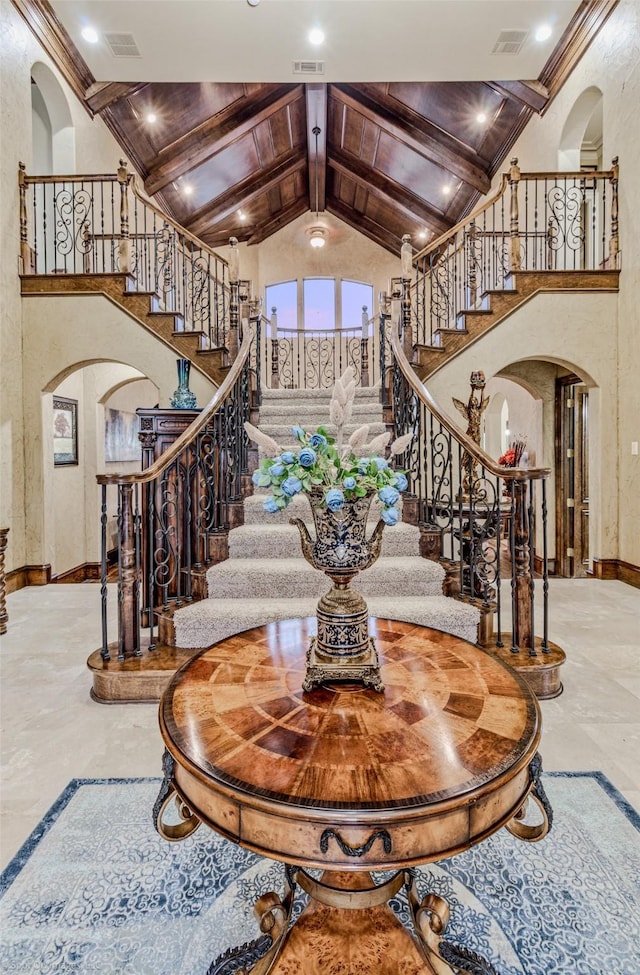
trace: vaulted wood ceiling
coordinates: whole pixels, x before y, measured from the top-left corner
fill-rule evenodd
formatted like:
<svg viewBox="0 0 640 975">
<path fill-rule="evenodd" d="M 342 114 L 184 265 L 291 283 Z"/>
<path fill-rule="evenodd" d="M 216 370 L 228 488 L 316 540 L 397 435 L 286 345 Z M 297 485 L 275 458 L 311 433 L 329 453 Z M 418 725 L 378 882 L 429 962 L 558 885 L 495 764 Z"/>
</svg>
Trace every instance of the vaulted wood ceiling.
<svg viewBox="0 0 640 975">
<path fill-rule="evenodd" d="M 327 211 L 397 255 L 405 232 L 419 248 L 458 222 L 489 189 L 491 178 L 504 162 L 515 141 L 533 112 L 543 111 L 611 5 L 611 0 L 590 0 L 581 4 L 538 80 L 527 82 L 503 81 L 337 84 L 270 84 L 223 82 L 89 83 L 85 70 L 81 80 L 87 107 L 104 118 L 144 181 L 144 187 L 175 219 L 214 248 L 227 243 L 230 236 L 256 245 L 302 214 Z M 67 36 L 67 50 L 74 49 L 76 66 L 80 56 Z M 157 117 L 153 124 L 145 120 L 150 111 Z M 64 39 L 64 29 L 55 21 L 55 29 Z"/>
</svg>

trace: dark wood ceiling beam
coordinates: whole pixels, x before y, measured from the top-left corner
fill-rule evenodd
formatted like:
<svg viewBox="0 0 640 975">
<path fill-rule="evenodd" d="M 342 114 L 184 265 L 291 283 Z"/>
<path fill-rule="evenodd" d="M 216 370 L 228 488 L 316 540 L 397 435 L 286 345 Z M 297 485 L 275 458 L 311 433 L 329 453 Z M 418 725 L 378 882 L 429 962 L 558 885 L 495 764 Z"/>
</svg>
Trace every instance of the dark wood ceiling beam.
<svg viewBox="0 0 640 975">
<path fill-rule="evenodd" d="M 267 91 L 262 90 L 241 100 L 240 104 L 235 102 L 177 140 L 158 154 L 158 164 L 153 168 L 145 182 L 145 191 L 151 195 L 207 160 L 252 130 L 271 115 L 302 97 L 302 85 L 281 84 L 274 89 L 270 85 Z"/>
<path fill-rule="evenodd" d="M 261 243 L 270 236 L 304 213 L 308 211 L 308 200 L 302 197 L 289 204 L 278 212 L 272 219 L 264 223 L 254 231 L 254 232 L 248 239 L 248 244 L 251 245 Z"/>
<path fill-rule="evenodd" d="M 147 86 L 146 84 L 118 83 L 113 82 L 111 83 L 96 83 L 91 85 L 87 91 L 85 96 L 85 100 L 87 104 L 91 109 L 93 113 L 99 113 L 119 99 L 125 97 L 132 95 Z"/>
<path fill-rule="evenodd" d="M 252 201 L 268 192 L 283 180 L 300 170 L 306 168 L 306 157 L 296 149 L 268 168 L 260 171 L 258 175 L 253 174 L 240 182 L 235 184 L 208 204 L 196 211 L 186 224 L 186 228 L 196 236 L 207 230 L 211 225 L 224 219 L 238 209 L 248 207 Z"/>
<path fill-rule="evenodd" d="M 536 112 L 541 112 L 545 107 L 549 97 L 548 89 L 538 81 L 506 81 L 496 82 L 492 81 L 486 83 L 500 94 L 518 102 Z"/>
<path fill-rule="evenodd" d="M 331 85 L 330 96 L 355 111 L 394 138 L 437 165 L 447 170 L 482 193 L 489 192 L 490 180 L 485 170 L 466 155 L 467 150 L 452 137 L 429 122 L 399 101 L 376 90 L 375 95 L 364 85 L 356 87 L 347 84 Z"/>
<path fill-rule="evenodd" d="M 309 199 L 309 209 L 314 212 L 324 211 L 326 195 L 327 133 L 327 84 L 305 84 L 307 131 L 307 144 Z"/>
<path fill-rule="evenodd" d="M 361 186 L 377 198 L 387 203 L 392 202 L 396 210 L 402 212 L 410 222 L 407 233 L 416 221 L 425 223 L 438 236 L 450 229 L 452 223 L 444 218 L 442 214 L 430 206 L 424 201 L 379 172 L 366 166 L 359 160 L 336 147 L 332 149 L 328 164 L 332 169 Z"/>
<path fill-rule="evenodd" d="M 345 223 L 377 244 L 398 257 L 400 253 L 401 243 L 401 238 L 365 215 L 349 207 L 335 198 L 327 198 L 326 210 L 340 219 Z"/>
</svg>

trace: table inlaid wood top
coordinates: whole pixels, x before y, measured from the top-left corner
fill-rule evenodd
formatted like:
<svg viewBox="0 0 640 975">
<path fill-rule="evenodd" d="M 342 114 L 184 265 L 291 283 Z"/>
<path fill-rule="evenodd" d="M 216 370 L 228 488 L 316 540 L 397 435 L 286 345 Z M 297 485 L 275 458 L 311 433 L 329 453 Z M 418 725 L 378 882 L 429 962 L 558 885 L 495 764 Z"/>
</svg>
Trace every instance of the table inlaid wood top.
<svg viewBox="0 0 640 975">
<path fill-rule="evenodd" d="M 277 817 L 278 822 L 342 826 L 417 821 L 460 809 L 490 810 L 478 828 L 486 834 L 515 812 L 528 782 L 526 773 L 540 735 L 539 706 L 521 678 L 498 659 L 463 640 L 413 624 L 371 619 L 370 626 L 380 658 L 384 692 L 337 685 L 302 692 L 306 648 L 315 628 L 315 618 L 272 623 L 235 635 L 196 656 L 173 680 L 163 698 L 159 714 L 163 737 L 177 764 L 184 798 L 212 825 L 249 846 L 276 856 L 278 848 L 262 822 L 263 839 L 245 836 L 252 815 Z"/>
</svg>

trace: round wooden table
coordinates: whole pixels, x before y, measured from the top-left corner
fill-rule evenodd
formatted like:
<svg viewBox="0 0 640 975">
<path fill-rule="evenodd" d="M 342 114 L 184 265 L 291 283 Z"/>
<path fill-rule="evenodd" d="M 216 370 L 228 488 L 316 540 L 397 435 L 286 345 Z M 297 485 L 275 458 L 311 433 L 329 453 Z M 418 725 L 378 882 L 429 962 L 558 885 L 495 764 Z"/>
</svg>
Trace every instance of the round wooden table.
<svg viewBox="0 0 640 975">
<path fill-rule="evenodd" d="M 263 936 L 214 962 L 208 972 L 327 972 L 328 952 L 341 960 L 347 973 L 355 922 L 365 955 L 372 954 L 371 971 L 414 973 L 494 972 L 491 964 L 444 939 L 449 908 L 434 893 L 419 899 L 412 868 L 465 850 L 505 825 L 522 840 L 540 840 L 549 828 L 551 813 L 539 780 L 540 711 L 534 695 L 516 672 L 492 655 L 456 637 L 413 624 L 370 618 L 370 633 L 376 639 L 385 691 L 381 693 L 354 685 L 331 685 L 303 693 L 306 649 L 315 630 L 315 618 L 272 623 L 235 635 L 200 653 L 175 675 L 160 704 L 160 725 L 165 744 L 165 777 L 154 811 L 157 829 L 168 840 L 179 840 L 204 823 L 244 847 L 287 864 L 285 895 L 268 894 L 255 905 Z M 403 885 L 407 890 L 416 936 L 415 941 L 385 904 Z M 297 885 L 311 894 L 310 904 L 291 930 L 287 931 Z M 522 818 L 527 799 L 533 799 L 543 820 L 532 826 Z M 180 814 L 176 824 L 168 824 L 167 807 L 175 801 Z M 389 878 L 375 885 L 370 870 L 391 871 Z M 309 873 L 309 867 L 326 871 L 320 878 Z M 357 971 L 369 971 L 359 955 Z"/>
</svg>

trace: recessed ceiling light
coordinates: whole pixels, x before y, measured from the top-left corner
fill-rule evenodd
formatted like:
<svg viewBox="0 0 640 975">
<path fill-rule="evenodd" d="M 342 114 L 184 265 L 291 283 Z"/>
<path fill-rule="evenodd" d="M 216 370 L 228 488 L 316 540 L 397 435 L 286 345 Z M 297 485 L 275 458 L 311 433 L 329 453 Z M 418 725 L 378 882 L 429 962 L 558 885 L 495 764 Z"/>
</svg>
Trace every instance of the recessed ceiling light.
<svg viewBox="0 0 640 975">
<path fill-rule="evenodd" d="M 153 112 L 148 112 L 145 117 L 146 121 L 150 124 L 154 124 L 157 120 L 157 115 Z"/>
<path fill-rule="evenodd" d="M 183 184 L 182 188 L 182 192 L 186 195 L 191 195 L 193 192 L 193 187 L 189 184 Z"/>
<path fill-rule="evenodd" d="M 240 220 L 244 222 L 245 221 L 247 220 L 247 215 L 241 210 L 238 211 L 238 216 Z"/>
<path fill-rule="evenodd" d="M 309 33 L 308 38 L 311 44 L 316 45 L 314 46 L 320 45 L 325 41 L 325 35 L 322 29 L 315 27 Z"/>
<path fill-rule="evenodd" d="M 247 0 L 248 4 L 253 7 L 255 7 L 260 4 L 260 0 Z"/>
<path fill-rule="evenodd" d="M 89 43 L 93 44 L 98 42 L 98 33 L 92 26 L 87 26 L 82 29 L 81 34 L 84 40 L 85 40 Z"/>
<path fill-rule="evenodd" d="M 487 117 L 486 113 L 482 112 L 481 112 L 476 115 L 476 121 L 481 124 L 487 121 Z"/>
<path fill-rule="evenodd" d="M 552 34 L 552 30 L 551 26 L 547 24 L 543 24 L 536 29 L 535 34 L 535 40 L 539 42 L 543 42 L 547 40 Z"/>
<path fill-rule="evenodd" d="M 422 240 L 426 239 L 427 235 L 427 231 L 425 230 L 421 230 L 418 234 L 418 238 Z"/>
<path fill-rule="evenodd" d="M 442 191 L 445 196 L 446 196 L 450 195 L 451 191 L 451 187 L 448 185 L 446 185 L 442 187 Z"/>
</svg>

